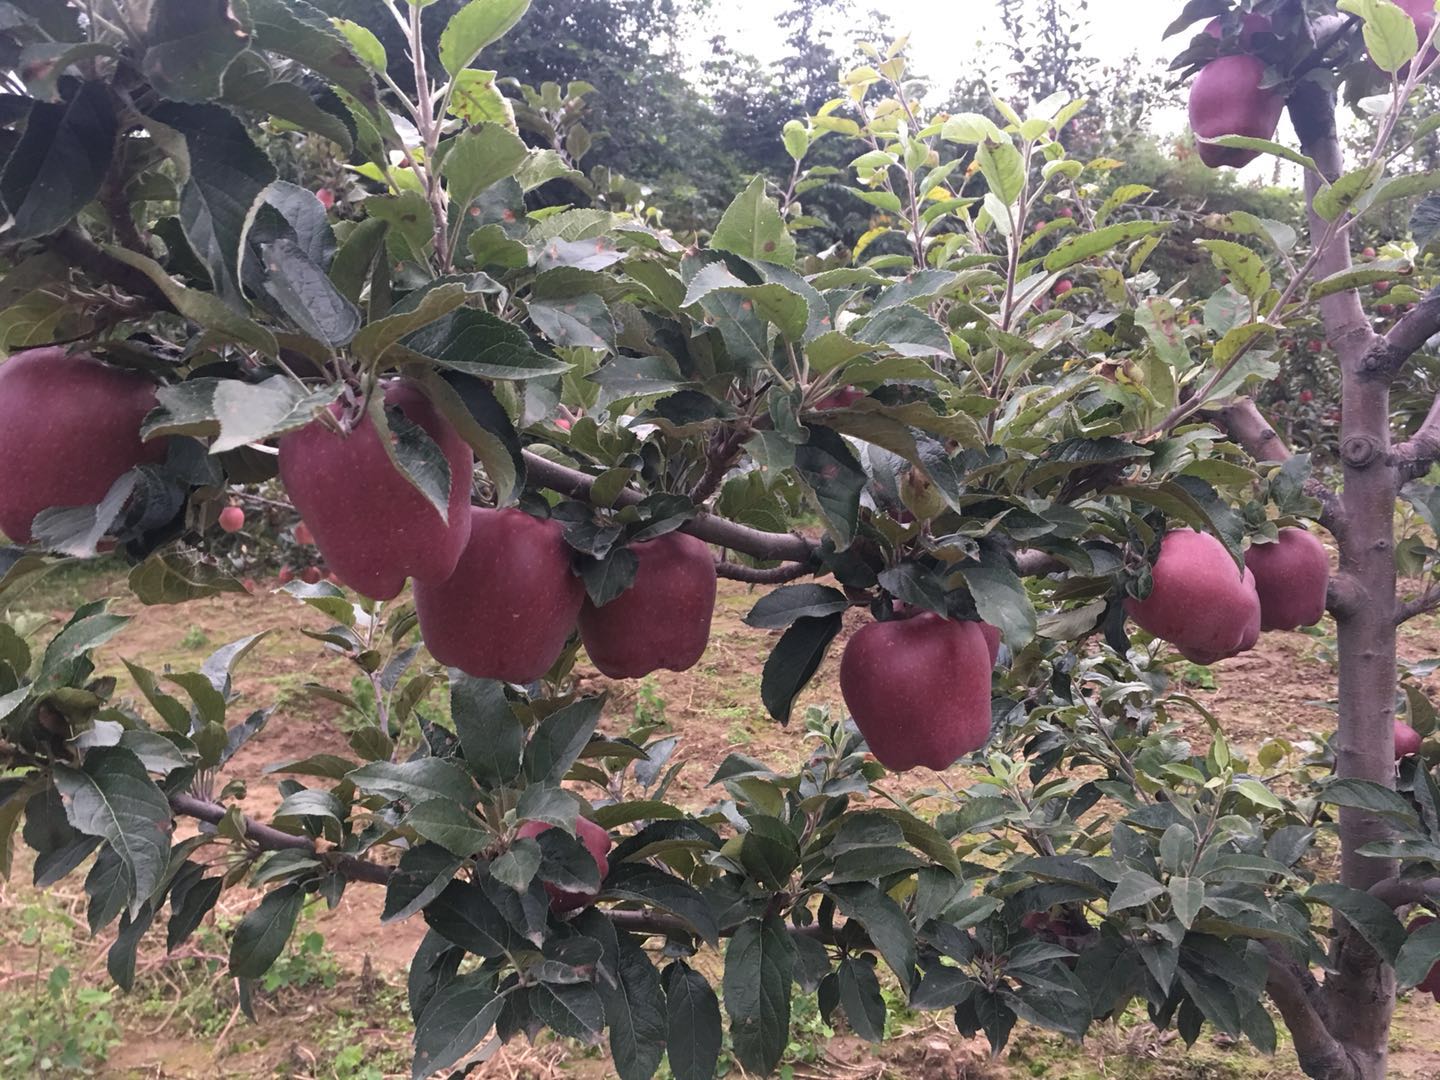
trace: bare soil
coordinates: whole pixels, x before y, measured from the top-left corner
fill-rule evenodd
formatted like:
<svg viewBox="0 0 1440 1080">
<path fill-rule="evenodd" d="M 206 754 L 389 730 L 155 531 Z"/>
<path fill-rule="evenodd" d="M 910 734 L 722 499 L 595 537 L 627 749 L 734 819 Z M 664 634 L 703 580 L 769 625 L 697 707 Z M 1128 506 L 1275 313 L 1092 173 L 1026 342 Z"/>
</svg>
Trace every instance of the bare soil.
<svg viewBox="0 0 1440 1080">
<path fill-rule="evenodd" d="M 233 984 L 224 977 L 221 938 L 166 958 L 162 936 L 153 932 L 143 943 L 137 989 L 129 999 L 115 991 L 111 1006 L 123 1030 L 120 1043 L 91 1075 L 138 1080 L 285 1077 L 376 1078 L 407 1075 L 409 1020 L 404 1008 L 404 972 L 424 930 L 421 920 L 381 927 L 381 889 L 356 883 L 337 908 L 308 914 L 299 933 L 323 934 L 326 976 L 259 995 L 258 1024 L 238 1017 Z M 246 810 L 263 819 L 279 804 L 275 778 L 263 774 L 264 764 L 326 751 L 349 751 L 340 707 L 302 694 L 305 681 L 348 686 L 350 672 L 300 629 L 324 629 L 326 618 L 282 594 L 262 590 L 253 596 L 227 596 L 168 609 L 118 602 L 135 621 L 101 653 L 102 665 L 129 685 L 119 658 L 129 658 L 157 670 L 192 670 L 217 646 L 269 626 L 277 631 L 246 660 L 236 679 L 244 707 L 277 706 L 266 730 L 239 753 L 226 774 L 246 781 Z M 1287 1046 L 1271 1059 L 1207 1035 L 1193 1049 L 1137 1020 L 1097 1029 L 1081 1047 L 1021 1025 L 1007 1053 L 992 1061 L 983 1040 L 964 1040 L 945 1016 L 908 1019 L 880 1049 L 812 1022 L 795 1035 L 792 1077 L 916 1080 L 1142 1078 L 1160 1080 L 1301 1079 Z M 672 796 L 696 808 L 715 797 L 706 787 L 716 765 L 730 752 L 742 752 L 788 769 L 808 753 L 797 723 L 783 730 L 766 716 L 759 700 L 760 675 L 773 637 L 741 622 L 755 598 L 747 587 L 723 582 L 710 648 L 698 668 L 633 684 L 613 684 L 606 725 L 622 731 L 637 712 L 662 713 L 680 736 L 685 767 Z M 1222 718 L 1228 739 L 1250 752 L 1275 736 L 1300 741 L 1334 723 L 1326 702 L 1335 685 L 1322 637 L 1272 633 L 1254 652 L 1213 667 L 1214 689 L 1194 689 L 1196 698 Z M 609 1078 L 615 1075 L 602 1050 L 542 1039 L 538 1045 L 512 1044 L 472 1075 L 487 1078 Z M 29 864 L 23 856 L 0 896 L 0 1031 L 9 994 L 24 992 L 33 983 L 34 950 L 20 944 L 18 914 L 41 901 L 29 886 Z M 1400 1003 L 1390 1073 L 1399 1080 L 1440 1079 L 1440 1033 L 1429 997 Z M 105 987 L 104 956 L 115 929 L 91 938 L 84 931 L 84 897 L 77 874 L 43 900 L 75 919 L 75 954 L 66 961 L 87 985 Z M 52 605 L 55 618 L 76 598 L 125 593 L 114 577 L 100 576 L 21 601 Z M 1408 661 L 1440 654 L 1440 621 L 1427 617 L 1405 627 L 1400 648 Z M 837 648 L 797 707 L 838 702 Z M 259 896 L 240 890 L 228 893 L 214 919 L 231 926 Z M 909 795 L 927 785 L 919 776 L 895 785 Z M 1199 748 L 1209 735 L 1197 716 L 1191 734 Z M 591 686 L 607 683 L 598 674 L 581 672 Z"/>
</svg>

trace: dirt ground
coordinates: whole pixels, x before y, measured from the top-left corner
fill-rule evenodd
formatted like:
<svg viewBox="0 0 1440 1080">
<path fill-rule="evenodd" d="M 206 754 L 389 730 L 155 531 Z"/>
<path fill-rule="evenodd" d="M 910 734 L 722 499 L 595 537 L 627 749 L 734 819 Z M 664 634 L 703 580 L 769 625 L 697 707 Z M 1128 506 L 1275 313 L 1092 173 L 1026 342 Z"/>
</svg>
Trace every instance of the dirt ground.
<svg viewBox="0 0 1440 1080">
<path fill-rule="evenodd" d="M 279 977 L 257 995 L 259 1022 L 252 1025 L 237 1014 L 234 985 L 224 977 L 224 937 L 208 929 L 167 958 L 162 934 L 152 932 L 141 947 L 136 989 L 128 997 L 108 987 L 103 960 L 115 929 L 88 936 L 80 874 L 42 896 L 29 887 L 29 863 L 22 853 L 11 881 L 0 890 L 0 1078 L 25 1074 L 6 1070 L 7 1047 L 32 1037 L 29 1007 L 61 1012 L 68 1031 L 89 1027 L 90 1056 L 79 1064 L 51 1061 L 53 1073 L 121 1078 L 308 1077 L 366 1080 L 408 1075 L 409 1018 L 404 1005 L 404 972 L 424 929 L 421 920 L 381 927 L 382 889 L 352 885 L 337 908 L 307 913 Z M 1043 1077 L 1181 1080 L 1302 1077 L 1287 1046 L 1271 1059 L 1207 1035 L 1191 1050 L 1136 1018 L 1099 1029 L 1080 1047 L 1021 1025 L 1008 1052 L 993 1062 L 983 1040 L 963 1040 L 945 1017 L 892 1016 L 893 1038 L 878 1050 L 823 1027 L 812 1001 L 798 1003 L 795 1036 L 786 1065 L 789 1077 L 926 1080 Z M 254 596 L 226 596 L 166 609 L 119 602 L 135 619 L 101 654 L 103 667 L 120 675 L 122 695 L 135 693 L 119 661 L 128 657 L 154 669 L 193 670 L 213 648 L 267 626 L 278 628 L 238 670 L 243 707 L 278 706 L 266 729 L 237 755 L 226 775 L 246 781 L 245 809 L 263 820 L 279 802 L 273 778 L 262 773 L 264 763 L 348 749 L 341 707 L 301 693 L 305 681 L 347 686 L 350 671 L 299 629 L 323 629 L 326 619 L 285 595 L 261 590 Z M 680 736 L 686 767 L 672 797 L 695 807 L 714 796 L 704 788 L 716 763 L 734 750 L 789 768 L 807 753 L 797 725 L 781 730 L 760 705 L 760 673 L 772 636 L 742 625 L 755 596 L 744 586 L 723 582 L 710 649 L 696 670 L 613 687 L 606 724 L 621 731 L 634 715 L 662 713 Z M 1194 693 L 1222 719 L 1231 742 L 1251 750 L 1276 735 L 1298 740 L 1333 723 L 1325 701 L 1334 691 L 1323 638 L 1272 633 L 1255 651 L 1212 668 L 1215 686 Z M 544 1039 L 538 1045 L 512 1044 L 473 1075 L 488 1078 L 609 1078 L 615 1075 L 602 1051 Z M 1440 1078 L 1440 1038 L 1429 998 L 1402 1001 L 1395 1026 L 1391 1074 L 1399 1080 Z M 21 598 L 22 618 L 56 616 L 79 596 L 124 595 L 123 583 L 104 575 L 52 585 Z M 1400 648 L 1408 661 L 1440 655 L 1440 622 L 1427 618 L 1405 627 Z M 837 649 L 800 704 L 838 702 Z M 213 921 L 232 927 L 257 896 L 240 890 L 227 893 Z M 58 993 L 39 972 L 46 948 L 71 971 L 71 985 Z M 1195 724 L 1196 745 L 1207 742 L 1204 726 Z"/>
</svg>

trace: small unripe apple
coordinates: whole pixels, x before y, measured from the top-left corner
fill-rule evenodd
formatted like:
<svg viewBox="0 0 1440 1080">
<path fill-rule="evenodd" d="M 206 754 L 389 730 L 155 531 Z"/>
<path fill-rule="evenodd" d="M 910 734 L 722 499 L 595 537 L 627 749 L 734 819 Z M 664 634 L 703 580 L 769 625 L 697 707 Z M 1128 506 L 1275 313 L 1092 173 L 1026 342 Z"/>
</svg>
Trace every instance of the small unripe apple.
<svg viewBox="0 0 1440 1080">
<path fill-rule="evenodd" d="M 1310 353 L 1314 354 L 1318 354 L 1322 352 L 1324 347 L 1323 342 L 1318 339 L 1310 339 L 1307 343 L 1307 347 Z"/>
<path fill-rule="evenodd" d="M 956 622 L 928 612 L 909 618 L 869 624 L 857 632 L 846 645 L 841 659 L 840 680 L 843 699 L 873 754 L 887 769 L 898 772 L 921 766 L 943 771 L 964 755 L 982 747 L 989 738 L 991 718 L 990 694 L 992 663 L 984 636 L 977 622 Z"/>
<path fill-rule="evenodd" d="M 227 506 L 219 512 L 218 523 L 221 529 L 227 533 L 236 533 L 244 527 L 245 517 L 243 509 L 237 506 Z"/>
<path fill-rule="evenodd" d="M 304 583 L 312 585 L 318 584 L 322 578 L 322 574 L 319 568 L 314 566 L 308 566 L 301 572 L 300 577 Z"/>
<path fill-rule="evenodd" d="M 101 502 L 119 477 L 138 465 L 163 463 L 167 450 L 166 439 L 141 442 L 139 427 L 156 404 L 154 384 L 138 375 L 103 365 L 85 354 L 67 355 L 62 347 L 45 347 L 16 353 L 0 365 L 0 531 L 17 544 L 31 543 L 34 517 L 47 508 L 89 506 Z"/>
<path fill-rule="evenodd" d="M 1386 303 L 1378 305 L 1376 309 L 1379 315 L 1385 317 L 1389 317 L 1394 315 L 1396 311 L 1395 305 Z"/>
<path fill-rule="evenodd" d="M 1292 630 L 1317 624 L 1325 613 L 1330 568 L 1328 555 L 1321 541 L 1305 528 L 1288 527 L 1280 530 L 1276 542 L 1252 545 L 1245 554 L 1245 565 L 1254 575 L 1262 613 L 1262 630 Z"/>
<path fill-rule="evenodd" d="M 1373 259 L 1376 257 L 1377 253 L 1375 248 L 1368 246 L 1362 250 L 1362 257 L 1368 259 Z"/>
<path fill-rule="evenodd" d="M 700 660 L 708 644 L 717 590 L 717 578 L 713 556 L 704 541 L 684 533 L 674 532 L 629 546 L 639 563 L 633 585 L 601 608 L 585 598 L 578 621 L 584 647 L 594 665 L 609 678 L 639 678 L 661 669 L 685 672 Z"/>
<path fill-rule="evenodd" d="M 562 430 L 569 432 L 572 428 L 572 423 L 569 419 L 562 417 L 555 419 L 556 426 Z"/>
<path fill-rule="evenodd" d="M 1059 210 L 1059 216 L 1065 218 L 1069 219 L 1074 217 L 1074 211 L 1069 207 L 1064 207 Z"/>
<path fill-rule="evenodd" d="M 414 596 L 422 638 L 436 660 L 473 676 L 526 685 L 539 679 L 554 665 L 574 629 L 584 596 L 584 586 L 571 569 L 572 554 L 558 522 L 536 518 L 517 509 L 494 510 L 472 507 L 469 538 L 451 577 L 443 582 L 415 581 Z"/>
<path fill-rule="evenodd" d="M 242 583 L 247 593 L 254 594 L 258 591 L 258 585 L 253 577 L 246 577 Z"/>
<path fill-rule="evenodd" d="M 862 398 L 866 396 L 866 392 L 853 386 L 843 386 L 832 391 L 817 401 L 814 407 L 819 411 L 847 408 Z"/>
<path fill-rule="evenodd" d="M 390 600 L 400 593 L 407 577 L 434 582 L 443 581 L 452 573 L 470 532 L 469 504 L 474 462 L 472 450 L 415 384 L 402 379 L 387 386 L 384 399 L 435 440 L 449 464 L 451 485 L 446 520 L 393 464 L 373 421 L 365 415 L 347 437 L 316 421 L 279 440 L 279 472 L 287 492 L 309 528 L 324 560 L 349 587 L 375 600 Z"/>
<path fill-rule="evenodd" d="M 1418 732 L 1408 724 L 1397 719 L 1393 721 L 1395 752 L 1395 759 L 1399 761 L 1405 757 L 1419 754 L 1422 747 L 1422 739 Z"/>
<path fill-rule="evenodd" d="M 602 882 L 609 873 L 608 852 L 611 846 L 611 839 L 608 831 L 586 818 L 579 816 L 576 820 L 576 837 L 583 843 L 595 862 Z M 543 886 L 550 898 L 551 911 L 563 913 L 580 909 L 592 904 L 596 894 L 563 890 L 547 882 Z M 539 822 L 524 822 L 516 832 L 517 838 L 534 838 L 552 828 L 550 824 Z"/>
<path fill-rule="evenodd" d="M 1376 295 L 1384 295 L 1391 289 L 1391 283 L 1387 281 L 1380 281 L 1373 284 L 1373 290 Z"/>
<path fill-rule="evenodd" d="M 301 521 L 294 528 L 293 533 L 296 543 L 306 546 L 312 546 L 315 542 L 315 538 L 309 527 L 305 522 Z"/>
<path fill-rule="evenodd" d="M 1067 279 L 1061 279 L 1054 284 L 1052 291 L 1053 296 L 1058 298 L 1063 296 L 1073 288 L 1073 284 L 1071 280 Z"/>
<path fill-rule="evenodd" d="M 1252 55 L 1237 54 L 1218 57 L 1199 72 L 1191 87 L 1188 107 L 1190 126 L 1198 138 L 1209 138 L 1236 135 L 1270 140 L 1274 138 L 1285 103 L 1284 97 L 1272 89 L 1262 88 L 1265 71 L 1265 63 Z M 1259 157 L 1258 151 L 1222 147 L 1200 142 L 1197 149 L 1203 162 L 1212 169 L 1223 166 L 1242 167 Z"/>
<path fill-rule="evenodd" d="M 1128 615 L 1146 631 L 1177 646 L 1188 657 L 1208 657 L 1205 663 L 1237 654 L 1260 604 L 1256 593 L 1225 547 L 1210 534 L 1175 529 L 1164 536 L 1152 573 L 1153 589 L 1143 602 L 1128 597 L 1124 603 Z"/>
<path fill-rule="evenodd" d="M 316 190 L 317 199 L 327 211 L 333 207 L 335 199 L 333 190 L 328 187 L 322 187 Z"/>
<path fill-rule="evenodd" d="M 1416 990 L 1425 993 L 1430 993 L 1440 1004 L 1440 963 L 1436 963 L 1430 970 L 1425 979 L 1416 986 Z M 1419 915 L 1408 924 L 1407 932 L 1413 934 L 1421 928 L 1436 921 L 1434 917 L 1427 915 Z"/>
</svg>

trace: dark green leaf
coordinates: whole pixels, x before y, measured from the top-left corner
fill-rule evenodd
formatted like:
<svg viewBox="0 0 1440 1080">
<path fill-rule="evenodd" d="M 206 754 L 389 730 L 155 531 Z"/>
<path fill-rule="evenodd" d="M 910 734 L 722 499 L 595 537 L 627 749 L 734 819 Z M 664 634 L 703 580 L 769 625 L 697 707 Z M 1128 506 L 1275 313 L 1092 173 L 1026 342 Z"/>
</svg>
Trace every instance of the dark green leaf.
<svg viewBox="0 0 1440 1080">
<path fill-rule="evenodd" d="M 418 1080 L 452 1068 L 465 1059 L 475 1060 L 471 1054 L 489 1035 L 504 1004 L 504 998 L 495 996 L 492 977 L 476 974 L 461 977 L 438 989 L 430 999 L 416 1026 L 414 1040 L 415 1052 L 412 1067 L 412 1079 Z"/>
<path fill-rule="evenodd" d="M 854 538 L 858 522 L 860 496 L 866 484 L 866 478 L 862 467 L 841 435 L 827 427 L 813 426 L 808 428 L 810 440 L 795 448 L 795 469 L 807 488 L 839 547 L 847 547 Z"/>
<path fill-rule="evenodd" d="M 0 194 L 14 219 L 8 235 L 17 240 L 42 236 L 64 227 L 96 196 L 109 168 L 119 126 L 107 83 L 87 82 L 82 84 L 68 104 L 33 104 L 25 130 L 0 176 Z"/>
<path fill-rule="evenodd" d="M 387 884 L 382 923 L 405 919 L 427 905 L 447 887 L 463 862 L 435 844 L 421 844 L 402 853 L 397 868 L 391 873 Z"/>
<path fill-rule="evenodd" d="M 871 941 L 880 952 L 907 992 L 912 983 L 916 961 L 915 935 L 903 911 L 896 902 L 874 885 L 861 883 L 835 885 L 829 890 L 842 914 L 859 922 L 865 929 Z"/>
<path fill-rule="evenodd" d="M 299 884 L 288 884 L 271 891 L 245 916 L 237 927 L 231 945 L 229 970 L 236 978 L 259 978 L 269 969 L 282 952 L 293 930 L 304 904 L 305 894 Z"/>
<path fill-rule="evenodd" d="M 133 919 L 128 912 L 122 915 L 116 938 L 107 953 L 107 971 L 113 980 L 123 991 L 128 992 L 133 988 L 137 950 L 142 938 L 153 922 L 155 913 L 151 902 L 145 901 Z"/>
<path fill-rule="evenodd" d="M 820 666 L 831 643 L 843 627 L 842 614 L 835 613 L 821 617 L 802 617 L 786 630 L 767 659 L 762 675 L 761 696 L 769 714 L 783 724 L 788 724 L 796 697 L 802 692 Z"/>
<path fill-rule="evenodd" d="M 736 1058 L 749 1071 L 761 1074 L 771 1073 L 779 1063 L 789 1040 L 794 953 L 785 924 L 778 916 L 768 915 L 762 920 L 750 919 L 741 924 L 726 948 L 723 981 L 724 1003 L 731 1020 L 731 1034 Z"/>
<path fill-rule="evenodd" d="M 1336 883 L 1321 883 L 1313 886 L 1304 894 L 1307 901 L 1322 903 L 1337 911 L 1387 962 L 1394 964 L 1406 941 L 1406 931 L 1390 906 L 1366 892 Z"/>
<path fill-rule="evenodd" d="M 596 729 L 605 701 L 604 695 L 575 701 L 547 717 L 537 726 L 524 753 L 525 774 L 533 782 L 557 784 L 563 779 Z"/>
<path fill-rule="evenodd" d="M 363 792 L 379 795 L 390 800 L 405 800 L 416 804 L 435 797 L 472 805 L 479 795 L 473 781 L 452 761 L 436 758 L 422 758 L 402 763 L 379 761 L 370 763 L 348 774 L 348 778 Z"/>
<path fill-rule="evenodd" d="M 507 380 L 524 380 L 565 373 L 571 365 L 537 351 L 523 330 L 488 313 L 472 309 L 462 309 L 407 337 L 404 342 L 406 346 L 447 368 L 483 378 Z"/>
<path fill-rule="evenodd" d="M 203 102 L 219 96 L 222 75 L 229 64 L 246 47 L 248 36 L 231 11 L 228 0 L 155 0 L 150 16 L 146 49 L 140 66 L 151 85 L 162 95 L 174 101 Z"/>
<path fill-rule="evenodd" d="M 480 819 L 463 805 L 448 798 L 435 798 L 416 803 L 403 821 L 426 839 L 438 844 L 460 858 L 469 857 L 482 849 L 494 836 Z"/>
<path fill-rule="evenodd" d="M 667 1050 L 670 1069 L 676 1080 L 713 1080 L 722 1043 L 721 1017 L 718 999 L 706 978 L 678 959 L 666 969 L 664 980 L 666 996 Z"/>
<path fill-rule="evenodd" d="M 744 620 L 748 626 L 763 629 L 784 629 L 802 617 L 816 618 L 844 612 L 850 605 L 843 593 L 834 588 L 816 584 L 784 585 L 763 596 L 754 606 Z"/>
<path fill-rule="evenodd" d="M 686 921 L 699 936 L 713 946 L 719 939 L 719 928 L 709 905 L 701 894 L 686 882 L 652 866 L 630 862 L 612 864 L 610 871 L 602 886 L 603 895 L 612 899 L 632 901 L 667 912 Z"/>
<path fill-rule="evenodd" d="M 872 1043 L 882 1042 L 884 1038 L 886 1008 L 873 964 L 852 956 L 842 960 L 837 971 L 839 1000 L 852 1030 L 861 1038 Z"/>
</svg>

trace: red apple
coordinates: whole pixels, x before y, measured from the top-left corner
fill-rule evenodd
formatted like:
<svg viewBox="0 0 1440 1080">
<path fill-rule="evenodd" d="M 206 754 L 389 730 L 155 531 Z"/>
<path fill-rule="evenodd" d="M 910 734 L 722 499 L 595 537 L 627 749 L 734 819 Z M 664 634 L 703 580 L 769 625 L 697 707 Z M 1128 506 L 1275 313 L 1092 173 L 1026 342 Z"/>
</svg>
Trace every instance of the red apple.
<svg viewBox="0 0 1440 1080">
<path fill-rule="evenodd" d="M 1440 963 L 1436 963 L 1430 970 L 1425 979 L 1416 986 L 1417 990 L 1423 993 L 1430 993 L 1440 1004 Z M 1411 935 L 1424 926 L 1436 921 L 1434 917 L 1429 915 L 1420 915 L 1411 921 L 1406 929 Z"/>
<path fill-rule="evenodd" d="M 1073 218 L 1074 212 L 1070 207 L 1064 207 L 1059 210 L 1059 216 L 1065 218 Z"/>
<path fill-rule="evenodd" d="M 866 396 L 866 392 L 853 386 L 845 386 L 832 391 L 817 401 L 814 407 L 817 410 L 822 411 L 849 407 L 857 401 Z"/>
<path fill-rule="evenodd" d="M 293 531 L 294 539 L 297 544 L 308 546 L 314 545 L 315 539 L 308 525 L 301 521 L 296 524 Z"/>
<path fill-rule="evenodd" d="M 1052 289 L 1052 295 L 1057 298 L 1061 297 L 1073 289 L 1073 282 L 1067 279 L 1061 279 L 1055 283 Z"/>
<path fill-rule="evenodd" d="M 586 598 L 579 616 L 579 627 L 587 654 L 601 672 L 610 678 L 638 678 L 662 668 L 682 672 L 694 666 L 703 655 L 708 642 L 717 590 L 717 577 L 712 553 L 704 542 L 685 533 L 673 532 L 629 546 L 639 563 L 633 585 L 601 608 Z"/>
<path fill-rule="evenodd" d="M 1152 571 L 1153 589 L 1144 601 L 1127 598 L 1124 605 L 1131 618 L 1146 631 L 1177 646 L 1188 658 L 1208 657 L 1194 662 L 1208 663 L 1238 653 L 1260 600 L 1224 546 L 1211 535 L 1190 530 L 1176 530 L 1166 534 Z"/>
<path fill-rule="evenodd" d="M 322 574 L 319 568 L 314 566 L 304 568 L 300 575 L 300 579 L 305 583 L 311 585 L 318 584 L 322 578 Z"/>
<path fill-rule="evenodd" d="M 1418 755 L 1422 747 L 1422 739 L 1418 732 L 1409 725 L 1397 719 L 1393 721 L 1395 752 L 1395 758 L 1397 762 L 1407 756 Z"/>
<path fill-rule="evenodd" d="M 335 199 L 334 192 L 328 187 L 322 187 L 316 190 L 317 198 L 325 209 L 328 210 L 333 207 Z"/>
<path fill-rule="evenodd" d="M 1258 642 L 1261 632 L 1261 607 L 1255 588 L 1255 578 L 1247 567 L 1242 575 L 1247 591 L 1248 615 L 1238 642 L 1234 647 L 1227 650 L 1212 650 L 1183 646 L 1177 647 L 1182 656 L 1194 663 L 1207 666 L 1251 650 Z"/>
<path fill-rule="evenodd" d="M 1273 140 L 1285 103 L 1283 95 L 1261 86 L 1265 72 L 1265 63 L 1252 55 L 1222 55 L 1204 67 L 1196 77 L 1190 90 L 1189 117 L 1191 127 L 1197 137 L 1208 138 L 1236 135 Z M 1199 155 L 1206 165 L 1213 168 L 1224 166 L 1241 167 L 1258 158 L 1258 151 L 1227 148 L 1200 142 L 1198 146 Z"/>
<path fill-rule="evenodd" d="M 979 623 L 952 621 L 928 612 L 910 618 L 869 624 L 857 632 L 843 650 L 839 679 L 844 701 L 875 757 L 888 769 L 898 772 L 921 766 L 943 771 L 964 755 L 982 747 L 989 737 L 991 716 L 990 693 L 992 663 Z"/>
<path fill-rule="evenodd" d="M 1387 281 L 1380 281 L 1373 284 L 1373 290 L 1376 295 L 1384 295 L 1391 289 L 1391 283 Z"/>
<path fill-rule="evenodd" d="M 579 816 L 576 820 L 576 836 L 584 845 L 594 859 L 602 882 L 608 874 L 609 865 L 607 855 L 611 845 L 611 839 L 607 830 L 586 818 Z M 595 894 L 563 890 L 547 882 L 543 885 L 550 898 L 551 911 L 563 913 L 587 907 L 593 902 Z M 523 823 L 517 831 L 517 838 L 534 838 L 554 827 L 546 823 L 532 821 Z"/>
<path fill-rule="evenodd" d="M 471 507 L 470 537 L 451 578 L 443 582 L 415 581 L 414 596 L 423 640 L 437 661 L 475 676 L 526 685 L 542 677 L 558 659 L 576 623 L 584 596 L 583 582 L 571 571 L 572 554 L 558 522 L 538 519 L 516 509 L 494 510 Z"/>
<path fill-rule="evenodd" d="M 1307 343 L 1308 350 L 1313 354 L 1318 354 L 1322 352 L 1324 347 L 1323 342 L 1318 339 L 1310 339 Z"/>
<path fill-rule="evenodd" d="M 218 524 L 224 532 L 233 534 L 241 530 L 245 522 L 245 517 L 243 509 L 237 506 L 228 506 L 220 511 L 218 518 Z"/>
<path fill-rule="evenodd" d="M 1375 248 L 1368 246 L 1362 250 L 1362 257 L 1369 259 L 1374 259 L 1377 253 Z"/>
<path fill-rule="evenodd" d="M 408 576 L 431 583 L 445 580 L 454 570 L 470 531 L 468 510 L 474 461 L 471 449 L 413 382 L 400 380 L 386 388 L 386 400 L 437 442 L 448 461 L 452 478 L 447 521 L 393 464 L 368 415 L 345 437 L 317 421 L 279 440 L 279 472 L 285 487 L 326 562 L 348 586 L 373 599 L 388 600 L 399 594 Z"/>
<path fill-rule="evenodd" d="M 567 432 L 571 430 L 572 426 L 571 420 L 562 417 L 556 419 L 555 423 L 558 428 Z"/>
<path fill-rule="evenodd" d="M 992 668 L 997 664 L 999 649 L 1002 638 L 1001 629 L 981 620 L 978 624 L 985 641 L 989 655 Z"/>
<path fill-rule="evenodd" d="M 293 569 L 288 565 L 284 565 L 280 570 L 277 577 L 279 584 L 283 586 L 293 580 L 295 575 Z"/>
<path fill-rule="evenodd" d="M 1260 600 L 1263 631 L 1292 630 L 1317 624 L 1325 613 L 1329 574 L 1329 557 L 1321 541 L 1305 528 L 1281 528 L 1277 542 L 1251 545 L 1245 556 L 1246 567 L 1253 572 Z"/>
<path fill-rule="evenodd" d="M 1313 401 L 1314 395 L 1312 390 L 1305 389 L 1300 392 L 1299 397 L 1300 403 L 1307 404 Z"/>
<path fill-rule="evenodd" d="M 167 447 L 164 438 L 142 443 L 139 432 L 143 419 L 156 405 L 154 385 L 141 376 L 105 366 L 84 354 L 67 355 L 62 347 L 46 347 L 16 353 L 0 365 L 0 531 L 18 544 L 31 543 L 33 518 L 47 508 L 99 504 L 119 477 L 138 465 L 164 463 Z"/>
<path fill-rule="evenodd" d="M 1377 305 L 1376 311 L 1380 316 L 1387 317 L 1393 316 L 1396 312 L 1395 305 L 1386 303 Z"/>
</svg>

